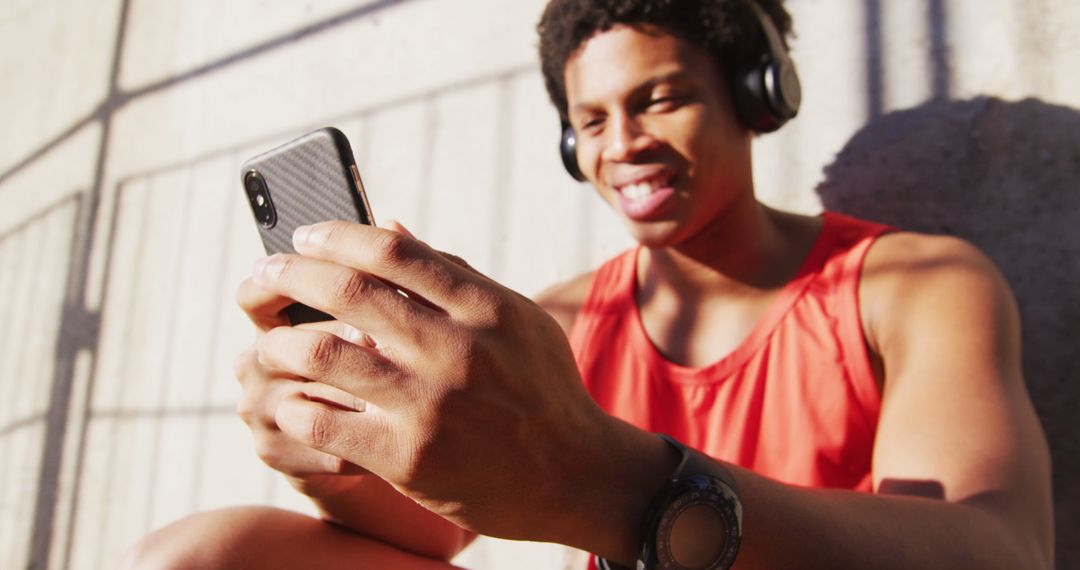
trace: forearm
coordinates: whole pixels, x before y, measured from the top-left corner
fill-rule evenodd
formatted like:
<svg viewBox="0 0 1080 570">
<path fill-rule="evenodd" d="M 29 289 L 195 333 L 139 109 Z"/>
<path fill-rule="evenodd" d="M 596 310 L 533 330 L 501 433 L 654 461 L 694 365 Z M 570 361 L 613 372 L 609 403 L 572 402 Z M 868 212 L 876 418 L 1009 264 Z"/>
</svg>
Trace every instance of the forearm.
<svg viewBox="0 0 1080 570">
<path fill-rule="evenodd" d="M 310 496 L 323 519 L 363 535 L 411 552 L 436 559 L 449 560 L 463 549 L 475 536 L 425 509 L 410 499 L 404 496 L 383 480 L 373 475 L 359 476 L 356 484 L 334 494 Z"/>
<path fill-rule="evenodd" d="M 744 515 L 743 538 L 736 569 L 836 568 L 1019 568 L 1050 569 L 1050 522 L 1004 514 L 1018 512 L 991 495 L 960 502 L 905 496 L 871 494 L 851 491 L 808 489 L 783 484 L 730 465 L 737 482 Z M 591 469 L 609 475 L 593 477 L 591 485 L 580 483 L 576 491 L 568 489 L 568 502 L 575 507 L 560 531 L 575 529 L 564 542 L 632 568 L 642 544 L 641 529 L 648 499 L 653 497 L 673 468 L 669 449 L 655 437 L 625 425 L 619 428 L 623 440 L 609 442 Z M 660 472 L 649 465 L 662 465 Z"/>
<path fill-rule="evenodd" d="M 994 497 L 958 503 L 918 497 L 872 494 L 849 491 L 806 489 L 785 485 L 746 471 L 732 468 L 737 473 L 744 510 L 744 535 L 737 566 L 742 569 L 803 568 L 894 568 L 1051 569 L 1045 541 L 1040 541 L 1027 521 L 1004 521 Z"/>
</svg>

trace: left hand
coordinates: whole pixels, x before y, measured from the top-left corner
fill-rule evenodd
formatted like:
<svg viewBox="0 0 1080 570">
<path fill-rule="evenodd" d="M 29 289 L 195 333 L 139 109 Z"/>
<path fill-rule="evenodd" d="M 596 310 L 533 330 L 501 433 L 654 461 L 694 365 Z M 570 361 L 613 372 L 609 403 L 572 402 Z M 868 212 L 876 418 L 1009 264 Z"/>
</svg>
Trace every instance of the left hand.
<svg viewBox="0 0 1080 570">
<path fill-rule="evenodd" d="M 585 392 L 565 335 L 556 322 L 534 303 L 405 234 L 346 222 L 328 222 L 297 230 L 293 243 L 300 255 L 276 255 L 259 261 L 252 277 L 257 286 L 324 311 L 366 333 L 369 343 L 352 343 L 328 332 L 284 326 L 268 331 L 256 345 L 259 361 L 272 368 L 339 388 L 367 402 L 363 411 L 351 411 L 310 399 L 292 398 L 280 404 L 275 419 L 280 428 L 300 441 L 370 470 L 424 506 L 467 529 L 507 538 L 549 540 L 560 538 L 546 531 L 569 512 L 562 489 L 588 481 L 587 467 L 610 421 Z"/>
</svg>

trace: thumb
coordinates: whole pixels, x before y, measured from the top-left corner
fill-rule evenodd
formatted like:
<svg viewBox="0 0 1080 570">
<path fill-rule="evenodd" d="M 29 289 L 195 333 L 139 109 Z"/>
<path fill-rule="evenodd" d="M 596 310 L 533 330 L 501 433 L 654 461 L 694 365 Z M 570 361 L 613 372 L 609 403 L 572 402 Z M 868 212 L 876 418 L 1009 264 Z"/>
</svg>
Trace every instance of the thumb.
<svg viewBox="0 0 1080 570">
<path fill-rule="evenodd" d="M 412 238 L 417 239 L 415 235 L 401 224 L 398 220 L 393 219 L 388 222 L 388 224 L 385 228 L 395 232 L 400 233 Z"/>
</svg>

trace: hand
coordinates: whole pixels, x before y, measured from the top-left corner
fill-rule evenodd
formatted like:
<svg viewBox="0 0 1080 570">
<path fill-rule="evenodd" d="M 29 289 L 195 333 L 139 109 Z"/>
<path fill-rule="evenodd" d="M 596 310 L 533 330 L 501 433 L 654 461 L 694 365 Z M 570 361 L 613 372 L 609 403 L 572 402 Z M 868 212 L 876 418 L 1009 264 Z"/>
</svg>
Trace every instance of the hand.
<svg viewBox="0 0 1080 570">
<path fill-rule="evenodd" d="M 368 469 L 426 507 L 467 529 L 508 538 L 552 540 L 551 530 L 568 511 L 563 490 L 591 479 L 584 469 L 608 418 L 585 393 L 564 332 L 534 303 L 404 234 L 345 222 L 330 222 L 297 230 L 293 243 L 300 255 L 278 255 L 259 261 L 253 276 L 254 285 L 281 299 L 294 299 L 324 311 L 363 332 L 371 342 L 357 345 L 327 331 L 287 327 L 270 329 L 257 343 L 258 361 L 275 370 L 337 388 L 367 404 L 349 409 L 308 398 L 282 398 L 274 415 L 275 425 L 306 445 Z"/>
<path fill-rule="evenodd" d="M 264 463 L 285 475 L 291 484 L 301 492 L 314 498 L 336 495 L 356 485 L 365 470 L 338 457 L 312 448 L 281 431 L 274 417 L 282 402 L 292 399 L 322 402 L 327 405 L 354 410 L 364 405 L 352 395 L 325 384 L 315 383 L 260 362 L 254 345 L 239 355 L 235 362 L 234 373 L 243 390 L 236 412 L 252 432 L 257 454 Z M 246 280 L 237 294 L 237 301 L 255 325 L 258 339 L 273 327 L 289 325 L 281 311 L 294 301 L 271 293 Z M 302 324 L 305 329 L 339 335 L 342 339 L 360 338 L 354 328 L 339 322 Z"/>
</svg>

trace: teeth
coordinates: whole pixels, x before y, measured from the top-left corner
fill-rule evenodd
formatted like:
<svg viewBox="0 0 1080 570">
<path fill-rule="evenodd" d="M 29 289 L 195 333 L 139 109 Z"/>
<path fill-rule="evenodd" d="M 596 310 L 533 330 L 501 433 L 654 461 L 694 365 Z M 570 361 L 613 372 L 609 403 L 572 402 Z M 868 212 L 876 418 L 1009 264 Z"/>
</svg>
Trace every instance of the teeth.
<svg viewBox="0 0 1080 570">
<path fill-rule="evenodd" d="M 666 182 L 663 177 L 657 177 L 622 187 L 620 191 L 627 198 L 634 201 L 640 201 L 646 199 L 654 193 L 656 189 Z"/>
<path fill-rule="evenodd" d="M 651 195 L 654 191 L 650 184 L 644 182 L 624 187 L 623 194 L 628 198 L 635 201 L 639 201 L 644 199 Z"/>
</svg>

